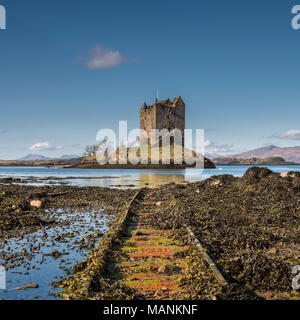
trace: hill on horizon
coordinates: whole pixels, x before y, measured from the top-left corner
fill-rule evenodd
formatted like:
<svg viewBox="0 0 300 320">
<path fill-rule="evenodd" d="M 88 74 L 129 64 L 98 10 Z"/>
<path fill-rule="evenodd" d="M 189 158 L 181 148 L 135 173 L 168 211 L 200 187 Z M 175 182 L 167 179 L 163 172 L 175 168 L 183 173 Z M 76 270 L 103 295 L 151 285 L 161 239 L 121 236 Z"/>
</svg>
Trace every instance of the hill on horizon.
<svg viewBox="0 0 300 320">
<path fill-rule="evenodd" d="M 38 154 L 29 154 L 25 156 L 17 159 L 17 160 L 21 161 L 36 160 L 48 160 L 51 158 Z"/>
<path fill-rule="evenodd" d="M 64 155 L 60 157 L 56 158 L 52 157 L 47 157 L 40 154 L 29 154 L 25 156 L 17 159 L 19 161 L 42 160 L 62 159 L 69 159 L 78 158 L 81 156 L 75 155 Z"/>
<path fill-rule="evenodd" d="M 284 159 L 285 161 L 289 162 L 293 162 L 300 163 L 300 146 L 290 147 L 280 147 L 273 145 L 269 145 L 269 146 L 258 148 L 236 155 L 231 156 L 234 158 L 240 159 L 259 158 L 263 158 L 280 157 Z"/>
<path fill-rule="evenodd" d="M 80 158 L 80 156 L 78 155 L 72 155 L 64 154 L 66 155 L 62 155 L 59 159 L 69 159 Z"/>
</svg>

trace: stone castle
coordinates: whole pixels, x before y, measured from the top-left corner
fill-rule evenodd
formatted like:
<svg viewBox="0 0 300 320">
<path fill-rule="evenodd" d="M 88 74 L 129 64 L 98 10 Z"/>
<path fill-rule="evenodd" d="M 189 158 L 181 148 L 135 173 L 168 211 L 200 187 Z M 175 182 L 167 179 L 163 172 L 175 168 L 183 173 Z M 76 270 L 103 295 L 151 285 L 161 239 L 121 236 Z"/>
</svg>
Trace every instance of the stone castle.
<svg viewBox="0 0 300 320">
<path fill-rule="evenodd" d="M 182 137 L 184 137 L 185 122 L 185 104 L 180 96 L 171 101 L 169 99 L 160 101 L 159 102 L 157 98 L 155 102 L 152 106 L 147 106 L 146 102 L 142 106 L 140 110 L 140 128 L 146 131 L 150 143 L 154 143 L 151 140 L 151 129 L 160 129 L 158 130 L 166 129 L 170 130 L 177 129 L 181 130 L 182 134 Z"/>
</svg>

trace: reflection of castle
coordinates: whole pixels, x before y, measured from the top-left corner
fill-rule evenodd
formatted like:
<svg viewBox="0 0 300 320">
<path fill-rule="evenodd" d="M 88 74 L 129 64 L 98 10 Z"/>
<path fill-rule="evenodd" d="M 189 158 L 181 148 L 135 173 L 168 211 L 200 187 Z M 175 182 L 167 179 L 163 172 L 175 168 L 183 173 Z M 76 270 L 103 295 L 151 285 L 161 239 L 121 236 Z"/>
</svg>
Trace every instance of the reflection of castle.
<svg viewBox="0 0 300 320">
<path fill-rule="evenodd" d="M 183 183 L 185 182 L 185 178 L 184 174 L 140 174 L 139 177 L 140 182 L 139 186 L 140 188 L 147 187 L 158 187 L 158 186 L 167 184 L 173 182 L 177 184 Z"/>
<path fill-rule="evenodd" d="M 152 106 L 148 106 L 145 102 L 140 110 L 140 128 L 146 131 L 150 143 L 152 143 L 151 138 L 151 129 L 160 129 L 158 130 L 166 129 L 170 130 L 177 129 L 181 130 L 182 134 L 182 137 L 184 137 L 185 122 L 185 104 L 180 96 L 171 101 L 169 99 L 160 101 L 156 100 Z"/>
</svg>

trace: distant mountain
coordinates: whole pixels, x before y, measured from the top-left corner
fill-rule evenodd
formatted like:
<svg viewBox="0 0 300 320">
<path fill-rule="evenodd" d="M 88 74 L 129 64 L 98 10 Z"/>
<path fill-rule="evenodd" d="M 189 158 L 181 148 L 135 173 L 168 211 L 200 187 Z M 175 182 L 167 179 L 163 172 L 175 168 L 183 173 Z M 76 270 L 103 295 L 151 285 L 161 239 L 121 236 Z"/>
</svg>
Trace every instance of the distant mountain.
<svg viewBox="0 0 300 320">
<path fill-rule="evenodd" d="M 71 159 L 80 158 L 80 156 L 78 155 L 64 155 L 59 158 L 61 159 Z"/>
<path fill-rule="evenodd" d="M 290 147 L 285 147 L 283 148 L 272 145 L 256 149 L 236 155 L 232 156 L 235 158 L 240 159 L 259 158 L 282 157 L 285 161 L 289 162 L 293 162 L 300 163 L 300 146 Z"/>
<path fill-rule="evenodd" d="M 215 158 L 212 160 L 215 165 L 291 165 L 296 164 L 293 162 L 286 162 L 283 158 L 279 157 L 259 158 L 253 158 L 241 159 L 226 157 L 217 157 L 219 158 Z"/>
<path fill-rule="evenodd" d="M 26 161 L 41 160 L 45 160 L 62 159 L 71 159 L 80 158 L 80 156 L 76 155 L 67 155 L 67 154 L 62 156 L 58 158 L 51 157 L 47 157 L 39 154 L 29 154 L 25 156 L 16 160 L 21 161 Z"/>
<path fill-rule="evenodd" d="M 21 158 L 17 159 L 18 160 L 22 161 L 37 160 L 47 160 L 52 159 L 39 154 L 29 154 Z"/>
</svg>

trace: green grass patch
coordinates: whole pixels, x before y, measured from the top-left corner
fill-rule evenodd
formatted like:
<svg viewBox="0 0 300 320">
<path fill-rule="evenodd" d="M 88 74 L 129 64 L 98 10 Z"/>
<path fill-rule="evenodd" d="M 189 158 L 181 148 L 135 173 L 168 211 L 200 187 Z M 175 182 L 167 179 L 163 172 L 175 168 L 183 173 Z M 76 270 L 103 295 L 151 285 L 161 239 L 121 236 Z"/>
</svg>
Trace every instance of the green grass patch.
<svg viewBox="0 0 300 320">
<path fill-rule="evenodd" d="M 179 243 L 174 241 L 174 240 L 166 238 L 157 238 L 146 240 L 141 240 L 130 238 L 123 240 L 125 244 L 126 243 L 133 243 L 141 241 L 152 243 L 163 244 L 173 243 L 174 244 L 179 245 Z"/>
<path fill-rule="evenodd" d="M 132 264 L 135 264 L 142 267 L 147 267 L 165 265 L 170 264 L 170 259 L 156 259 L 158 260 L 153 259 L 151 262 L 147 261 L 142 261 L 132 262 Z M 124 267 L 133 268 L 138 266 L 132 266 L 132 267 L 124 262 L 119 262 L 115 264 L 117 265 L 116 266 L 120 267 Z M 185 264 L 187 264 L 187 259 L 179 259 L 179 261 L 181 261 Z"/>
<path fill-rule="evenodd" d="M 129 286 L 136 286 L 142 284 L 140 283 L 145 284 L 153 284 L 158 283 L 161 281 L 159 280 L 142 280 L 138 281 L 119 281 L 123 284 Z"/>
<path fill-rule="evenodd" d="M 125 252 L 123 251 L 129 251 L 133 252 L 138 250 L 139 249 L 135 247 L 131 247 L 125 246 L 126 247 L 122 247 L 121 250 L 121 251 Z"/>
<path fill-rule="evenodd" d="M 149 265 L 138 265 L 140 266 L 136 266 L 130 267 L 130 269 L 136 272 L 150 271 L 148 270 L 152 267 Z"/>
</svg>

